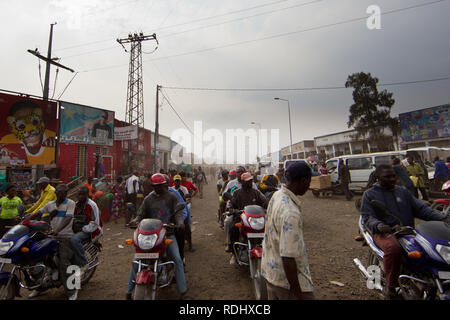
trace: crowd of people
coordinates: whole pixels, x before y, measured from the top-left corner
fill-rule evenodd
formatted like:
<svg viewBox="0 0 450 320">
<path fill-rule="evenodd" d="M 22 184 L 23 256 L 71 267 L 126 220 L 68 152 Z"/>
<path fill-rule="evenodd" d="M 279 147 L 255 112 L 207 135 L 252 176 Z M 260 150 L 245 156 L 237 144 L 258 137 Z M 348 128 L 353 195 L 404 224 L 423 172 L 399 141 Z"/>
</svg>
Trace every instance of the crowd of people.
<svg viewBox="0 0 450 320">
<path fill-rule="evenodd" d="M 60 242 L 59 250 L 61 275 L 66 276 L 64 269 L 71 264 L 79 265 L 83 273 L 86 269 L 87 261 L 83 247 L 83 241 L 96 239 L 102 235 L 102 210 L 107 210 L 115 223 L 124 216 L 124 227 L 133 227 L 145 218 L 159 219 L 164 223 L 172 223 L 175 227 L 167 236 L 174 243 L 168 247 L 168 255 L 175 263 L 175 275 L 177 287 L 182 298 L 187 292 L 185 277 L 187 270 L 185 259 L 185 243 L 189 252 L 195 251 L 192 241 L 192 199 L 197 196 L 203 199 L 203 187 L 208 184 L 207 174 L 198 166 L 191 175 L 184 171 L 170 170 L 148 175 L 141 179 L 137 171 L 125 179 L 118 177 L 109 194 L 97 189 L 95 181 L 91 176 L 78 192 L 76 201 L 67 198 L 68 186 L 63 184 L 52 186 L 47 176 L 41 178 L 35 183 L 40 194 L 37 198 L 31 193 L 18 195 L 17 187 L 12 184 L 7 184 L 4 196 L 0 200 L 0 237 L 23 219 L 42 219 L 50 222 L 52 235 Z M 305 194 L 309 187 L 312 176 L 330 174 L 324 164 L 313 170 L 310 164 L 299 161 L 291 164 L 286 170 L 281 165 L 276 173 L 268 169 L 264 175 L 243 166 L 229 171 L 221 168 L 217 172 L 218 211 L 217 220 L 226 233 L 226 252 L 230 252 L 238 234 L 232 215 L 223 219 L 223 213 L 242 210 L 249 205 L 258 205 L 266 209 L 266 221 L 261 270 L 267 284 L 269 299 L 312 299 L 314 288 L 309 269 L 304 240 L 299 196 Z M 393 157 L 390 164 L 379 164 L 370 178 L 362 200 L 361 215 L 373 234 L 375 242 L 385 253 L 384 263 L 387 285 L 386 297 L 393 298 L 396 294 L 397 279 L 401 262 L 399 245 L 395 237 L 388 236 L 394 231 L 395 223 L 389 219 L 381 220 L 369 200 L 378 199 L 384 201 L 403 224 L 414 227 L 414 216 L 426 220 L 447 220 L 417 198 L 420 191 L 424 200 L 428 200 L 423 180 L 424 169 L 409 156 L 404 164 L 398 157 Z M 338 176 L 341 187 L 348 201 L 354 196 L 348 188 L 351 178 L 348 166 L 340 159 Z M 450 179 L 450 164 L 435 158 L 435 179 L 440 183 Z M 132 299 L 135 271 L 132 267 L 126 291 L 126 299 Z M 76 299 L 78 290 L 65 288 L 70 299 Z M 41 293 L 35 289 L 29 296 L 34 297 Z M 177 211 L 176 206 L 183 203 L 183 210 Z M 103 198 L 108 204 L 102 203 Z"/>
</svg>

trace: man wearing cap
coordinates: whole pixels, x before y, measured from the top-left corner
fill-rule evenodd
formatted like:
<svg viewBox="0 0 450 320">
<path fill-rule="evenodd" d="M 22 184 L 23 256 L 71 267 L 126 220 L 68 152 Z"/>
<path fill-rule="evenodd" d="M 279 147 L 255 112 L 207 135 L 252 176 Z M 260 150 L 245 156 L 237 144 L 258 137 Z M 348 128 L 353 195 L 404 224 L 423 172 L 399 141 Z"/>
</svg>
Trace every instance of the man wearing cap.
<svg viewBox="0 0 450 320">
<path fill-rule="evenodd" d="M 44 214 L 50 214 L 50 225 L 52 230 L 52 234 L 59 242 L 59 264 L 58 266 L 60 279 L 70 300 L 76 300 L 77 296 L 77 290 L 72 290 L 67 288 L 67 279 L 69 274 L 67 274 L 67 268 L 72 265 L 73 253 L 70 243 L 70 238 L 73 236 L 72 225 L 75 208 L 75 202 L 72 200 L 67 198 L 68 186 L 61 184 L 56 187 L 56 200 L 47 203 L 43 208 L 39 209 L 36 213 L 31 215 L 29 219 L 33 219 L 38 216 L 43 217 Z M 29 296 L 30 299 L 40 294 L 40 292 L 35 290 Z"/>
<path fill-rule="evenodd" d="M 309 187 L 312 173 L 310 168 L 306 163 L 296 162 L 287 167 L 285 175 L 287 185 L 282 185 L 281 189 L 273 194 L 267 210 L 265 232 L 261 265 L 261 274 L 266 280 L 269 300 L 310 299 L 314 298 L 313 292 L 314 288 L 310 272 L 303 235 L 303 225 L 301 217 L 300 201 L 298 196 L 305 194 Z"/>
<path fill-rule="evenodd" d="M 146 219 L 156 219 L 166 224 L 171 223 L 175 223 L 177 228 L 184 229 L 184 221 L 182 211 L 175 211 L 175 208 L 178 203 L 176 195 L 168 191 L 167 182 L 165 178 L 162 174 L 154 174 L 151 178 L 151 180 L 154 191 L 149 194 L 144 200 L 138 211 L 137 217 L 130 222 L 130 225 L 138 225 L 141 220 Z M 173 243 L 167 247 L 167 253 L 170 259 L 174 260 L 175 266 L 175 277 L 178 290 L 183 297 L 187 291 L 184 273 L 184 266 L 180 254 L 177 241 L 171 230 L 169 228 L 167 238 L 173 240 Z M 128 285 L 126 291 L 126 299 L 131 300 L 135 285 L 134 281 L 136 272 L 132 266 L 129 277 Z"/>
<path fill-rule="evenodd" d="M 45 177 L 41 177 L 36 183 L 38 187 L 41 191 L 41 194 L 39 200 L 31 207 L 27 210 L 24 212 L 27 214 L 31 213 L 35 213 L 40 209 L 44 207 L 48 202 L 56 200 L 56 197 L 55 188 L 50 185 L 49 182 L 50 182 L 49 178 Z"/>
<path fill-rule="evenodd" d="M 242 188 L 235 191 L 232 196 L 231 200 L 229 202 L 229 208 L 236 211 L 243 210 L 245 206 L 250 205 L 258 205 L 262 207 L 267 208 L 267 200 L 262 193 L 258 190 L 253 188 L 253 176 L 248 172 L 241 174 Z M 226 252 L 232 252 L 231 248 L 233 243 L 238 240 L 236 237 L 237 229 L 234 225 L 234 216 L 232 215 L 226 218 L 224 223 L 225 229 L 227 236 L 227 241 Z"/>
<path fill-rule="evenodd" d="M 229 181 L 229 182 L 224 189 L 222 193 L 222 197 L 226 192 L 228 192 L 232 193 L 234 190 L 239 189 L 242 187 L 241 175 L 245 172 L 246 172 L 246 170 L 243 166 L 239 166 L 236 170 L 236 179 Z M 255 189 L 257 189 L 257 187 L 255 183 L 252 183 L 252 187 Z"/>
</svg>

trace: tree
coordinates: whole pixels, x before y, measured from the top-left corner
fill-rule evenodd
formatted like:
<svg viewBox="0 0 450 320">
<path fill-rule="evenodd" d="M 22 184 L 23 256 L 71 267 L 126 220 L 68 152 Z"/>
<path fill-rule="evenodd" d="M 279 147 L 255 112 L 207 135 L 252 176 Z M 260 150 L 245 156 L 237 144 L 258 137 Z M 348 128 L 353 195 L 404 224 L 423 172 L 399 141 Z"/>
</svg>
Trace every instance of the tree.
<svg viewBox="0 0 450 320">
<path fill-rule="evenodd" d="M 369 73 L 360 72 L 349 75 L 345 84 L 346 88 L 354 88 L 353 93 L 354 104 L 350 106 L 350 110 L 349 120 L 347 124 L 349 128 L 353 126 L 356 131 L 355 139 L 362 138 L 366 138 L 371 145 L 375 145 L 379 151 L 387 151 L 391 146 L 392 139 L 388 136 L 384 134 L 384 129 L 388 128 L 391 129 L 393 136 L 397 138 L 399 131 L 399 122 L 397 118 L 393 118 L 389 115 L 395 102 L 393 98 L 393 93 L 384 90 L 379 92 L 377 86 L 378 78 L 374 77 Z"/>
</svg>

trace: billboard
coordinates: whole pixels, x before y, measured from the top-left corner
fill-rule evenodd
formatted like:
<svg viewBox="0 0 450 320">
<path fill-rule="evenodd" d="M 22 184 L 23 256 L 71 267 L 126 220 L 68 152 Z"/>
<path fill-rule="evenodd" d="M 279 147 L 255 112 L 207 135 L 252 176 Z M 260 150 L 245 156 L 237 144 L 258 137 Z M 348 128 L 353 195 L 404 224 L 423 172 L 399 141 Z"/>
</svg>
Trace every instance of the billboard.
<svg viewBox="0 0 450 320">
<path fill-rule="evenodd" d="M 114 112 L 75 104 L 66 102 L 61 102 L 61 125 L 60 132 L 61 142 L 67 143 L 86 144 L 112 146 L 114 138 Z"/>
<path fill-rule="evenodd" d="M 450 137 L 450 117 L 449 113 L 450 109 L 450 104 L 443 105 L 400 114 L 399 116 L 401 131 L 401 137 L 403 142 L 422 140 L 435 139 Z"/>
<path fill-rule="evenodd" d="M 55 153 L 57 125 L 57 103 L 53 102 L 19 96 L 0 93 L 0 165 L 3 166 L 21 164 L 50 164 L 55 162 Z"/>
</svg>

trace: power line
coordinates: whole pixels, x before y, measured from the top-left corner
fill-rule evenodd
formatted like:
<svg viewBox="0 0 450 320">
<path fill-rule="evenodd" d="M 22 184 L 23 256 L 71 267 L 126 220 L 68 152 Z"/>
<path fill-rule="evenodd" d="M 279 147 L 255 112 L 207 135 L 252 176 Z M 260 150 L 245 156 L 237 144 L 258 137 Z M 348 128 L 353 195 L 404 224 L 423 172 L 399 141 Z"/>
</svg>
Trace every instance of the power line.
<svg viewBox="0 0 450 320">
<path fill-rule="evenodd" d="M 277 34 L 275 35 L 254 39 L 231 43 L 219 46 L 192 51 L 166 56 L 143 61 L 153 61 L 162 59 L 171 58 L 201 53 L 214 50 L 242 45 L 250 43 L 262 41 L 269 40 L 277 38 L 284 37 L 300 33 L 304 33 L 336 26 L 355 22 L 365 20 L 368 18 L 366 16 L 345 20 L 339 22 L 322 25 L 320 26 L 312 27 L 295 31 Z M 438 1 L 429 2 L 425 3 L 383 12 L 383 16 L 389 15 L 391 14 L 431 5 L 446 1 L 448 0 L 436 0 Z"/>
<path fill-rule="evenodd" d="M 161 90 L 160 92 L 161 92 L 164 98 L 167 102 L 171 108 L 183 124 L 188 130 L 190 133 L 194 135 L 193 131 L 190 128 L 185 122 L 175 109 L 170 101 L 167 96 L 167 93 L 166 93 Z"/>
<path fill-rule="evenodd" d="M 366 15 L 361 17 L 355 18 L 345 20 L 338 22 L 317 26 L 299 30 L 283 33 L 273 35 L 259 38 L 236 42 L 231 43 L 214 47 L 207 48 L 170 55 L 151 59 L 143 60 L 144 62 L 151 61 L 155 61 L 169 58 L 173 58 L 190 55 L 231 47 L 238 46 L 255 42 L 263 41 L 283 37 L 290 36 L 296 34 L 319 30 L 360 21 L 368 19 Z M 428 2 L 411 6 L 391 10 L 383 13 L 384 16 L 396 13 L 418 8 L 428 6 L 446 1 L 448 0 L 435 0 L 437 1 Z M 119 65 L 114 65 L 91 69 L 82 72 L 90 72 L 97 71 L 125 66 L 123 63 Z"/>
<path fill-rule="evenodd" d="M 158 31 L 176 27 L 180 26 L 194 23 L 213 19 L 237 13 L 256 9 L 277 4 L 280 3 L 289 1 L 291 0 L 279 0 L 277 1 L 268 3 L 256 6 L 246 8 L 238 10 L 232 11 L 222 14 L 207 17 L 189 21 L 169 26 L 162 27 L 155 30 Z M 108 42 L 112 40 L 110 37 L 109 39 L 99 40 L 80 44 L 56 49 L 56 51 L 60 51 L 79 47 L 88 46 L 94 44 Z"/>
<path fill-rule="evenodd" d="M 72 82 L 76 76 L 79 72 L 76 72 L 72 78 L 66 86 L 62 92 L 58 97 L 57 100 L 59 100 L 63 94 L 64 94 L 66 90 Z"/>
<path fill-rule="evenodd" d="M 238 10 L 231 11 L 226 13 L 207 17 L 205 18 L 201 18 L 189 21 L 182 23 L 176 24 L 169 26 L 161 28 L 158 31 L 175 27 L 181 26 L 198 22 L 203 21 L 209 20 L 225 16 L 234 14 L 251 10 L 258 9 L 264 7 L 275 5 L 280 3 L 289 1 L 291 0 L 281 0 L 277 1 L 264 4 L 246 8 Z"/>
<path fill-rule="evenodd" d="M 194 31 L 205 29 L 216 26 L 227 24 L 234 22 L 265 15 L 269 14 L 299 7 L 301 7 L 320 2 L 324 1 L 326 0 L 313 0 L 315 1 L 311 1 L 290 6 L 272 10 L 267 11 L 252 15 L 248 16 L 241 17 L 229 20 L 222 22 L 211 24 L 190 29 L 172 33 L 160 36 L 163 38 L 166 37 L 169 37 Z"/>
<path fill-rule="evenodd" d="M 254 92 L 277 91 L 304 91 L 327 90 L 348 89 L 344 86 L 333 86 L 313 87 L 291 88 L 212 88 L 190 87 L 170 87 L 162 86 L 163 89 L 178 90 L 204 91 L 227 91 L 250 92 Z M 378 84 L 378 87 L 384 87 L 391 86 L 412 84 L 432 82 L 450 80 L 450 76 L 448 77 L 437 78 L 431 79 L 417 80 L 409 81 L 393 82 L 381 84 Z"/>
<path fill-rule="evenodd" d="M 57 80 L 58 78 L 59 69 L 57 66 L 56 73 L 54 83 L 54 85 L 52 97 L 51 99 L 53 99 L 55 94 Z"/>
</svg>

